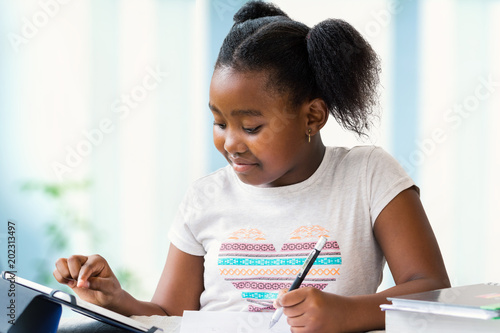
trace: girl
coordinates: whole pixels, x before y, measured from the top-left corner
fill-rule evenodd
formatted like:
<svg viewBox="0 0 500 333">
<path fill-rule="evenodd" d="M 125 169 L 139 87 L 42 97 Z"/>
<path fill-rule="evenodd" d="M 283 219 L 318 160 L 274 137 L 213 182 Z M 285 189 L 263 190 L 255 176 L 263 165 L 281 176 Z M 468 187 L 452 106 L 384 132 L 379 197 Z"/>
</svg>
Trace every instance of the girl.
<svg viewBox="0 0 500 333">
<path fill-rule="evenodd" d="M 386 297 L 448 287 L 449 282 L 438 246 L 419 199 L 419 190 L 395 160 L 381 149 L 374 147 L 336 148 L 323 146 L 320 133 L 330 114 L 345 128 L 363 136 L 369 128 L 372 108 L 376 102 L 379 62 L 372 48 L 352 26 L 340 20 L 325 20 L 311 29 L 291 19 L 277 7 L 263 2 L 253 1 L 244 5 L 234 17 L 234 24 L 222 45 L 211 81 L 209 106 L 214 118 L 213 134 L 215 146 L 228 161 L 228 166 L 194 183 L 184 199 L 170 233 L 171 244 L 164 270 L 151 302 L 138 301 L 123 290 L 105 260 L 99 256 L 73 256 L 57 261 L 54 276 L 59 282 L 69 285 L 81 298 L 126 315 L 180 315 L 187 310 L 274 311 L 274 306 L 283 308 L 293 332 L 340 332 L 384 328 L 384 314 L 378 307 Z M 310 250 L 321 235 L 329 240 L 300 289 L 285 293 Z M 377 294 L 385 259 L 390 267 L 396 286 Z"/>
</svg>

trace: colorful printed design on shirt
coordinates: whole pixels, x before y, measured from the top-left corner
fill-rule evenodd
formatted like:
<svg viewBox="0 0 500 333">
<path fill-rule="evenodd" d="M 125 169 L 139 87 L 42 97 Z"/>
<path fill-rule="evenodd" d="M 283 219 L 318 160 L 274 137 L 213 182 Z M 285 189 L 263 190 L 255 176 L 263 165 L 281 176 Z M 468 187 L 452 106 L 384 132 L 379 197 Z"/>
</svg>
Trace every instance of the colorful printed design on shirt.
<svg viewBox="0 0 500 333">
<path fill-rule="evenodd" d="M 329 231 L 318 225 L 302 226 L 290 233 L 289 240 L 281 247 L 280 251 L 276 251 L 275 246 L 267 241 L 265 234 L 260 230 L 254 228 L 236 230 L 229 235 L 226 242 L 221 243 L 218 261 L 219 271 L 226 281 L 230 282 L 241 293 L 241 297 L 249 302 L 248 310 L 253 312 L 274 310 L 272 303 L 277 296 L 280 289 L 288 289 L 293 282 L 310 252 L 314 247 L 319 237 L 324 236 L 329 239 L 300 287 L 314 287 L 322 291 L 330 283 L 335 281 L 340 274 L 340 267 L 342 263 L 341 253 L 338 243 L 330 238 Z"/>
</svg>

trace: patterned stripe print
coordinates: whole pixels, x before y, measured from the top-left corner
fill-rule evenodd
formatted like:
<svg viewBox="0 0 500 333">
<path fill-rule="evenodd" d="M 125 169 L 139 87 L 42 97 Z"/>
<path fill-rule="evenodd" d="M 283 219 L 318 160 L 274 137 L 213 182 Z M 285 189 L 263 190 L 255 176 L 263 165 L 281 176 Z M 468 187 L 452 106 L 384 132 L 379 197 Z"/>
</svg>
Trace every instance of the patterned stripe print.
<svg viewBox="0 0 500 333">
<path fill-rule="evenodd" d="M 299 265 L 303 265 L 307 258 L 276 258 L 272 259 L 250 258 L 218 258 L 218 265 L 224 265 L 231 266 L 235 265 L 242 266 L 282 266 Z M 315 265 L 341 265 L 341 257 L 318 257 L 315 262 Z"/>
<path fill-rule="evenodd" d="M 319 237 L 318 232 L 328 237 L 326 230 L 318 226 L 302 227 L 293 232 L 291 239 L 296 242 L 286 242 L 278 253 L 273 245 L 266 241 L 266 236 L 258 229 L 241 229 L 235 232 L 228 238 L 228 242 L 221 244 L 218 261 L 219 271 L 226 281 L 230 282 L 236 290 L 240 291 L 242 298 L 249 302 L 248 311 L 262 311 L 275 310 L 271 303 L 277 296 L 279 290 L 289 288 L 305 261 L 307 256 L 316 244 L 315 240 Z M 342 262 L 340 247 L 336 241 L 330 240 L 326 244 L 323 250 L 310 271 L 301 287 L 313 287 L 324 290 L 328 284 L 335 281 L 340 274 L 340 266 Z M 301 234 L 306 234 L 308 239 L 301 240 Z"/>
<path fill-rule="evenodd" d="M 316 243 L 317 242 L 310 242 L 306 243 L 288 243 L 284 244 L 281 250 L 282 251 L 290 251 L 311 250 L 315 247 Z M 332 249 L 339 250 L 338 242 L 334 241 L 330 241 L 325 244 L 324 249 L 324 250 L 328 250 Z"/>
<path fill-rule="evenodd" d="M 265 292 L 241 292 L 242 298 L 249 299 L 268 300 L 275 300 L 278 294 L 277 292 L 273 293 Z"/>
<path fill-rule="evenodd" d="M 251 305 L 250 304 L 248 308 L 250 312 L 254 312 L 271 311 L 275 311 L 275 309 L 271 302 L 271 305 L 269 305 L 262 307 L 258 307 Z"/>
<path fill-rule="evenodd" d="M 273 244 L 262 244 L 240 243 L 223 243 L 220 248 L 220 252 L 229 251 L 236 251 L 259 252 L 276 252 Z M 305 243 L 285 243 L 280 251 L 312 250 L 316 244 L 315 242 L 307 242 Z M 325 244 L 324 250 L 331 250 L 329 249 L 339 250 L 338 242 L 334 241 L 330 241 Z"/>
<path fill-rule="evenodd" d="M 293 280 L 300 270 L 300 268 L 294 269 L 278 269 L 252 268 L 248 269 L 244 268 L 230 268 L 228 269 L 224 268 L 219 270 L 220 274 L 225 276 L 229 275 L 230 276 L 241 276 L 274 276 L 278 275 L 282 276 L 284 275 L 289 276 L 287 280 Z M 340 275 L 339 268 L 331 268 L 319 269 L 311 268 L 307 276 L 317 276 Z"/>
<path fill-rule="evenodd" d="M 269 281 L 288 281 L 291 279 L 288 277 L 255 277 L 251 279 L 253 280 L 260 281 L 264 280 Z M 335 281 L 335 278 L 311 278 L 308 273 L 307 279 L 306 277 L 304 281 L 315 282 L 326 282 Z M 233 281 L 237 282 L 244 281 L 248 281 L 248 278 L 246 278 L 228 277 L 224 279 L 227 281 Z"/>
<path fill-rule="evenodd" d="M 223 243 L 220 248 L 220 252 L 229 251 L 238 251 L 259 252 L 276 252 L 276 251 L 273 244 L 260 244 L 240 243 Z"/>
<path fill-rule="evenodd" d="M 292 283 L 263 282 L 257 281 L 243 281 L 239 282 L 231 282 L 238 290 L 272 290 L 274 291 L 284 289 L 289 289 Z M 313 283 L 303 283 L 300 287 L 315 287 L 322 290 L 328 285 L 325 283 L 321 284 Z"/>
<path fill-rule="evenodd" d="M 309 255 L 310 251 L 306 252 L 298 253 L 297 252 L 285 253 L 274 253 L 258 254 L 258 257 L 263 258 L 270 257 L 268 258 L 290 257 L 306 257 Z M 243 253 L 229 252 L 227 253 L 221 253 L 220 252 L 219 257 L 235 257 L 233 256 L 242 257 L 256 257 L 256 254 L 252 253 Z M 339 256 L 342 254 L 338 251 L 339 252 L 330 252 L 324 251 L 319 254 L 319 257 L 326 256 Z"/>
</svg>

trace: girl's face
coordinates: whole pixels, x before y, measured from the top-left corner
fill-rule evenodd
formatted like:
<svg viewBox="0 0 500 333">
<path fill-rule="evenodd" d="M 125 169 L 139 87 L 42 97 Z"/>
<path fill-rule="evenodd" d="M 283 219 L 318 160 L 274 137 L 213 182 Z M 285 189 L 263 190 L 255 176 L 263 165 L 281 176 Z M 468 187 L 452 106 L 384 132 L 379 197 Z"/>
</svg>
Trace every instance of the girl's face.
<svg viewBox="0 0 500 333">
<path fill-rule="evenodd" d="M 311 144 L 307 139 L 307 106 L 300 107 L 296 110 L 291 110 L 284 96 L 271 92 L 266 88 L 267 76 L 263 73 L 239 73 L 229 68 L 219 68 L 214 72 L 210 87 L 209 105 L 214 117 L 213 136 L 215 146 L 231 165 L 241 181 L 247 184 L 264 187 L 284 186 L 300 182 L 308 178 L 314 171 L 317 166 L 312 166 L 310 160 Z"/>
</svg>

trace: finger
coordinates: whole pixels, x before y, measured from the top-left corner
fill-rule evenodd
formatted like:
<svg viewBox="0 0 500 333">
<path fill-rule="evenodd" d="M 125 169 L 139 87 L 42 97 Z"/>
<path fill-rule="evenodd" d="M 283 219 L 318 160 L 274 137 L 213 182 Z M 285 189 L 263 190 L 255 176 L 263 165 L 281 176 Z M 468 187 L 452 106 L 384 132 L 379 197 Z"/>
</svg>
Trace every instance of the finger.
<svg viewBox="0 0 500 333">
<path fill-rule="evenodd" d="M 290 332 L 293 333 L 302 333 L 311 332 L 311 331 L 307 329 L 307 327 L 300 322 L 293 318 L 287 318 L 287 323 L 290 327 Z"/>
<path fill-rule="evenodd" d="M 305 289 L 307 288 L 300 288 L 295 290 L 288 292 L 280 297 L 279 300 L 280 304 L 284 307 L 288 307 L 295 306 L 301 303 L 306 299 L 307 295 Z"/>
<path fill-rule="evenodd" d="M 117 287 L 113 280 L 109 278 L 91 277 L 86 281 L 88 287 L 87 288 L 91 290 L 101 291 L 105 294 L 111 294 L 116 288 Z"/>
<path fill-rule="evenodd" d="M 90 284 L 89 279 L 92 277 L 98 277 L 101 273 L 107 266 L 105 259 L 98 255 L 88 256 L 86 263 L 81 267 L 78 279 L 78 286 L 84 288 L 90 288 Z"/>
<path fill-rule="evenodd" d="M 276 308 L 278 308 L 282 306 L 280 302 L 280 297 L 289 291 L 286 289 L 280 289 L 276 299 L 273 302 L 273 306 Z"/>
<path fill-rule="evenodd" d="M 87 261 L 87 257 L 86 256 L 78 255 L 73 255 L 67 258 L 67 264 L 70 274 L 70 278 L 77 280 L 80 273 L 80 270 L 83 264 Z"/>
<path fill-rule="evenodd" d="M 283 307 L 283 313 L 287 318 L 292 319 L 296 319 L 303 318 L 304 314 L 305 316 L 305 311 L 304 307 L 299 304 L 299 305 L 288 307 Z M 296 326 L 298 325 L 293 325 Z"/>
<path fill-rule="evenodd" d="M 298 313 L 294 314 L 287 314 L 284 312 L 287 318 L 287 322 L 290 327 L 295 329 L 296 331 L 300 331 L 300 329 L 304 329 L 307 324 L 307 322 L 308 318 L 307 318 L 305 313 L 303 312 Z M 286 311 L 289 308 L 285 308 Z"/>
<path fill-rule="evenodd" d="M 60 258 L 55 262 L 56 269 L 60 274 L 61 277 L 65 279 L 71 279 L 71 275 L 68 266 L 67 259 L 65 258 Z M 59 282 L 64 283 L 62 282 L 58 280 Z"/>
<path fill-rule="evenodd" d="M 76 281 L 71 279 L 71 280 L 67 278 L 62 276 L 59 270 L 57 268 L 53 271 L 53 275 L 55 278 L 59 283 L 68 285 L 71 289 L 72 288 L 76 286 Z"/>
</svg>

